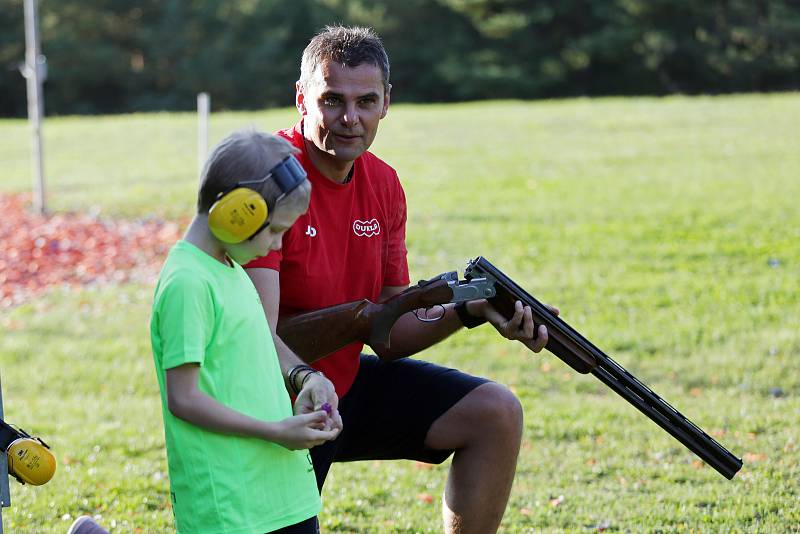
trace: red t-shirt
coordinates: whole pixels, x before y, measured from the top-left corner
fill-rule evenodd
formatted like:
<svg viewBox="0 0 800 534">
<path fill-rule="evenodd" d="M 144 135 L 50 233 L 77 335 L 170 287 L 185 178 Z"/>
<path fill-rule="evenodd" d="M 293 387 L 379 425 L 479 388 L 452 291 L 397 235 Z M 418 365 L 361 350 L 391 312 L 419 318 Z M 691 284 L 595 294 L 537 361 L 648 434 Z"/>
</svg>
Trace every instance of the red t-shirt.
<svg viewBox="0 0 800 534">
<path fill-rule="evenodd" d="M 301 121 L 294 128 L 277 132 L 302 151 L 298 156 L 312 185 L 310 207 L 284 235 L 281 249 L 248 264 L 247 268 L 258 267 L 280 271 L 280 315 L 289 315 L 367 298 L 375 302 L 384 286 L 404 286 L 409 284 L 407 250 L 405 244 L 406 202 L 396 171 L 368 151 L 355 160 L 352 178 L 347 184 L 338 184 L 324 177 L 315 167 L 306 153 Z M 354 343 L 315 363 L 314 367 L 319 368 L 333 383 L 340 398 L 349 390 L 357 374 L 362 343 Z"/>
</svg>

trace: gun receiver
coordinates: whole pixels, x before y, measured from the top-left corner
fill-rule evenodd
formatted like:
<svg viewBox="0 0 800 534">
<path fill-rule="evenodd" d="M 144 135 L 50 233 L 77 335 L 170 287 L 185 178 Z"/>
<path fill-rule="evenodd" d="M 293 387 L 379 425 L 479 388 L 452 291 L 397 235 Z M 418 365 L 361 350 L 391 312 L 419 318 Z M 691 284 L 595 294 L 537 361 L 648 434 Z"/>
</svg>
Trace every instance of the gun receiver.
<svg viewBox="0 0 800 534">
<path fill-rule="evenodd" d="M 620 365 L 613 360 L 564 321 L 551 313 L 546 307 L 483 257 L 479 257 L 468 264 L 465 274 L 466 280 L 477 279 L 484 280 L 493 285 L 496 295 L 488 300 L 501 314 L 512 316 L 517 299 L 530 308 L 536 325 L 544 324 L 548 331 L 548 341 L 546 348 L 578 372 L 592 374 L 678 440 L 726 478 L 731 479 L 742 468 L 742 461 L 693 423 Z"/>
<path fill-rule="evenodd" d="M 374 348 L 389 348 L 391 328 L 400 316 L 413 310 L 451 303 L 494 297 L 494 286 L 486 280 L 476 276 L 471 281 L 459 281 L 455 270 L 420 282 L 382 303 L 374 303 L 367 299 L 351 302 L 279 319 L 277 327 L 278 336 L 301 358 L 310 364 L 354 342 L 362 342 Z"/>
</svg>

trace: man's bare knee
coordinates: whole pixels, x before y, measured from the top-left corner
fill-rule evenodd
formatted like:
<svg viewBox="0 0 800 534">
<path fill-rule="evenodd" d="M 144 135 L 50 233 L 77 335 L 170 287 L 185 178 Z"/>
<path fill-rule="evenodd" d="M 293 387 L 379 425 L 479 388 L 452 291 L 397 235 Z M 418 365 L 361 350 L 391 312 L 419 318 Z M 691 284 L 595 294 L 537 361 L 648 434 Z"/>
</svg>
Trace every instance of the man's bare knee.
<svg viewBox="0 0 800 534">
<path fill-rule="evenodd" d="M 508 388 L 497 383 L 489 382 L 478 387 L 469 393 L 434 422 L 426 438 L 426 444 L 432 448 L 443 449 L 458 449 L 487 440 L 497 443 L 498 441 L 517 442 L 521 437 L 522 429 L 523 411 L 520 402 Z"/>
<path fill-rule="evenodd" d="M 483 393 L 486 397 L 481 401 L 486 412 L 485 418 L 489 424 L 499 432 L 506 436 L 521 435 L 523 420 L 523 408 L 518 398 L 506 387 L 500 384 L 494 383 L 489 383 L 477 389 L 486 389 Z"/>
</svg>

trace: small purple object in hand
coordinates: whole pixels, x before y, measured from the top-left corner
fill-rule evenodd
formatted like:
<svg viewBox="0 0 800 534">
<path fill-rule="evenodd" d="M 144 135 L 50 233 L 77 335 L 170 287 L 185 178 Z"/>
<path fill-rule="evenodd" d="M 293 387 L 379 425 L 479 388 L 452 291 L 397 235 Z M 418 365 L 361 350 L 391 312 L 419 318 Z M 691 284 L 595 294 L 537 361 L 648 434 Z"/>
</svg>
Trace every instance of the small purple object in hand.
<svg viewBox="0 0 800 534">
<path fill-rule="evenodd" d="M 332 408 L 330 404 L 326 402 L 320 408 L 325 411 L 328 415 L 329 416 L 331 416 L 332 412 Z"/>
</svg>

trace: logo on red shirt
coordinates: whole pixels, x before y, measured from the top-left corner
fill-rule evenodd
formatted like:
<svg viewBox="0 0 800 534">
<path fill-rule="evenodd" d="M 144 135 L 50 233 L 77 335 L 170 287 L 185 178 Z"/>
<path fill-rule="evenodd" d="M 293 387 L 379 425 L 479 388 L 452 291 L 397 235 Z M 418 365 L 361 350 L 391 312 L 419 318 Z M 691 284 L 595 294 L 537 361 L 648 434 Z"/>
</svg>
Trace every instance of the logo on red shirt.
<svg viewBox="0 0 800 534">
<path fill-rule="evenodd" d="M 380 234 L 380 226 L 378 220 L 374 218 L 368 221 L 355 220 L 353 223 L 353 230 L 356 235 L 359 236 L 371 237 Z"/>
</svg>

